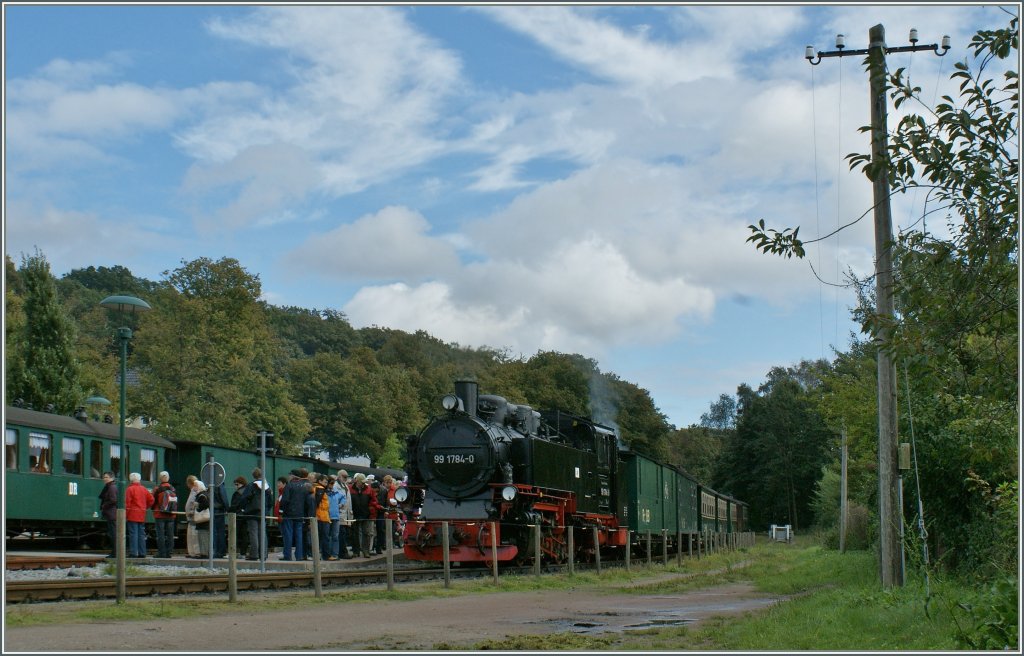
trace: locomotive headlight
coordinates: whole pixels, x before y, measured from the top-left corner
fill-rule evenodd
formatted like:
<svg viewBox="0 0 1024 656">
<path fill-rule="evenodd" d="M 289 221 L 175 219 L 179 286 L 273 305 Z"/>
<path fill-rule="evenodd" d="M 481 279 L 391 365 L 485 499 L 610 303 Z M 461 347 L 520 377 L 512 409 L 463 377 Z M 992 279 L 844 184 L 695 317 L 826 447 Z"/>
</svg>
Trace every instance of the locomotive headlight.
<svg viewBox="0 0 1024 656">
<path fill-rule="evenodd" d="M 516 497 L 517 493 L 517 489 L 513 486 L 507 486 L 502 489 L 502 498 L 506 501 L 512 501 Z"/>
<path fill-rule="evenodd" d="M 443 409 L 447 411 L 451 411 L 457 409 L 459 405 L 459 400 L 457 396 L 453 394 L 446 394 L 442 399 L 442 405 Z"/>
<path fill-rule="evenodd" d="M 405 503 L 408 499 L 409 496 L 408 489 L 404 487 L 400 487 L 395 491 L 394 498 L 398 503 Z"/>
</svg>

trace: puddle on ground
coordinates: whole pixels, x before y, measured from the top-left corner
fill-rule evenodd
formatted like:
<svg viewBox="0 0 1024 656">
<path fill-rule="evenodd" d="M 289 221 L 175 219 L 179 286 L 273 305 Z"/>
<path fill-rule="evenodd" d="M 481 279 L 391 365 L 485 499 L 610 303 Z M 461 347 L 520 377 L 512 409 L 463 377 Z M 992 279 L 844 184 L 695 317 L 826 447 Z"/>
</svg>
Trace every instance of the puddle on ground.
<svg viewBox="0 0 1024 656">
<path fill-rule="evenodd" d="M 656 628 L 687 626 L 695 623 L 705 616 L 763 608 L 774 603 L 775 599 L 765 598 L 722 601 L 711 603 L 688 604 L 673 608 L 651 609 L 621 609 L 617 611 L 598 611 L 590 613 L 582 613 L 573 617 L 560 617 L 528 622 L 532 624 L 541 624 L 551 628 L 552 632 L 571 632 L 581 634 L 596 634 L 614 632 L 638 631 Z"/>
<path fill-rule="evenodd" d="M 697 621 L 693 618 L 674 618 L 670 619 L 655 619 L 639 624 L 632 624 L 624 627 L 624 630 L 640 630 L 654 628 L 677 626 L 683 626 Z"/>
<path fill-rule="evenodd" d="M 642 630 L 662 627 L 683 626 L 698 621 L 694 618 L 686 617 L 677 612 L 667 611 L 657 611 L 650 613 L 653 617 L 637 622 L 639 618 L 633 614 L 607 613 L 597 613 L 593 615 L 608 618 L 606 622 L 591 618 L 556 618 L 531 623 L 543 624 L 551 627 L 554 632 L 565 631 L 582 634 L 596 634 L 608 632 L 618 632 Z"/>
</svg>

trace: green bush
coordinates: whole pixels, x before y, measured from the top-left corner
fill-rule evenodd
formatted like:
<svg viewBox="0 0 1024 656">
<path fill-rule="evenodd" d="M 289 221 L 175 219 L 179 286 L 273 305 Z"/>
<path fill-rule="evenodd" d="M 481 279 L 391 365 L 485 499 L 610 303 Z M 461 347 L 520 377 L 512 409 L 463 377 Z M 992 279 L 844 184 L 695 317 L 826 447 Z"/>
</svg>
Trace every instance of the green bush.
<svg viewBox="0 0 1024 656">
<path fill-rule="evenodd" d="M 956 605 L 966 613 L 969 619 L 968 626 L 958 626 L 956 639 L 960 648 L 976 650 L 1019 650 L 1018 581 L 1016 577 L 1009 577 L 998 581 L 972 602 L 961 602 Z"/>
<path fill-rule="evenodd" d="M 863 506 L 855 502 L 850 502 L 847 519 L 846 550 L 868 550 L 872 544 L 874 533 L 871 513 Z M 839 550 L 839 518 L 837 513 L 833 525 L 825 527 L 819 526 L 818 531 L 822 546 L 827 549 Z"/>
</svg>

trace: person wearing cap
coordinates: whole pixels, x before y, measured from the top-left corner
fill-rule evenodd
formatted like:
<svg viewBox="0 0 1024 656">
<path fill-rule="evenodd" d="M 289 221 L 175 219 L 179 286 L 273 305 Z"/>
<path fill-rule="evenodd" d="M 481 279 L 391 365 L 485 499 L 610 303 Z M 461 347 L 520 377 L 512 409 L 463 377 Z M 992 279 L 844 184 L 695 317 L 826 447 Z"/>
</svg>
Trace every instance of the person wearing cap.
<svg viewBox="0 0 1024 656">
<path fill-rule="evenodd" d="M 304 560 L 305 556 L 303 541 L 303 526 L 307 502 L 311 491 L 308 487 L 308 481 L 301 475 L 300 470 L 291 470 L 289 482 L 285 487 L 281 497 L 280 508 L 282 519 L 281 531 L 284 544 L 281 560 L 289 561 L 294 560 Z"/>
<path fill-rule="evenodd" d="M 352 518 L 351 509 L 351 496 L 349 492 L 347 471 L 343 469 L 338 472 L 337 478 L 332 476 L 328 486 L 329 512 L 331 523 L 329 545 L 330 555 L 340 559 L 347 559 L 351 558 L 348 552 L 347 527 Z"/>
<path fill-rule="evenodd" d="M 356 527 L 355 533 L 358 537 L 358 550 L 364 558 L 369 558 L 375 534 L 375 517 L 379 507 L 375 492 L 371 486 L 367 484 L 367 477 L 361 473 L 356 473 L 350 491 L 352 499 L 352 512 Z"/>
</svg>

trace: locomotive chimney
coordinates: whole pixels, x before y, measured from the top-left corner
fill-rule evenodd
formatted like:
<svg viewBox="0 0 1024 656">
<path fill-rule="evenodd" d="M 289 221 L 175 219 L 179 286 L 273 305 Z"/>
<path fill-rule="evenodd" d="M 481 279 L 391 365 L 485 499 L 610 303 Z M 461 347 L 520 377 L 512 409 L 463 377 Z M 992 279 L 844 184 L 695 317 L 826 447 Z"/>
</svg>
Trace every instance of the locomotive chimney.
<svg viewBox="0 0 1024 656">
<path fill-rule="evenodd" d="M 468 380 L 455 381 L 455 393 L 463 402 L 464 409 L 471 417 L 477 417 L 478 389 L 478 385 L 476 381 Z"/>
</svg>

